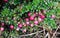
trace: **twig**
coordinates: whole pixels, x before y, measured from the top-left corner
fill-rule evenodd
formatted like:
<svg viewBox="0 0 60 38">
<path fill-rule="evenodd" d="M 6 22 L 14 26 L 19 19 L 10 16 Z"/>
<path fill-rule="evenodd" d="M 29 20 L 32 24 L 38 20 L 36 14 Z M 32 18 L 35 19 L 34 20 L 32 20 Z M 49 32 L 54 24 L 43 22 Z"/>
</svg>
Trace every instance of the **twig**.
<svg viewBox="0 0 60 38">
<path fill-rule="evenodd" d="M 59 25 L 55 32 L 53 34 L 52 38 L 54 37 L 57 32 L 58 28 L 59 30 L 60 25 Z"/>
<path fill-rule="evenodd" d="M 34 33 L 23 35 L 21 35 L 18 37 L 29 36 L 42 32 L 43 30 L 42 31 L 38 31 Z"/>
<path fill-rule="evenodd" d="M 48 32 L 45 37 L 46 38 L 48 36 Z"/>
<path fill-rule="evenodd" d="M 46 35 L 45 30 L 43 27 L 44 32 L 44 36 L 43 34 L 44 38 L 45 38 L 45 33 Z"/>
<path fill-rule="evenodd" d="M 48 38 L 51 38 L 49 32 L 48 34 Z"/>
</svg>

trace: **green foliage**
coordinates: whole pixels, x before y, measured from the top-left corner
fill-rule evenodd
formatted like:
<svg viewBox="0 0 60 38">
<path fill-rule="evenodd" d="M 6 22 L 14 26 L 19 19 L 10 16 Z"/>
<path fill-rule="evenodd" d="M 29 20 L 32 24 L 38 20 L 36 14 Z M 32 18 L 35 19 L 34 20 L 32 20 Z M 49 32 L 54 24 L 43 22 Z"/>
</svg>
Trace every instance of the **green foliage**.
<svg viewBox="0 0 60 38">
<path fill-rule="evenodd" d="M 44 23 L 45 24 L 46 24 L 51 27 L 51 28 L 56 29 L 57 27 L 55 20 L 54 20 L 50 18 L 45 18 Z"/>
<path fill-rule="evenodd" d="M 29 1 L 31 0 L 28 0 L 28 2 L 25 0 L 8 0 L 8 2 L 4 4 L 3 3 L 2 10 L 1 12 L 0 10 L 0 22 L 4 22 L 8 25 L 12 25 L 11 24 L 15 26 L 13 27 L 15 27 L 13 31 L 10 31 L 9 35 L 7 30 L 6 30 L 3 32 L 4 36 L 5 34 L 7 38 L 8 34 L 10 37 L 10 35 L 14 36 L 16 32 L 16 34 L 17 36 L 16 29 L 18 26 L 17 27 L 19 21 L 20 22 L 21 21 L 21 23 L 25 22 L 25 20 L 26 16 L 29 17 L 27 16 L 28 12 L 31 12 L 33 16 L 34 11 L 35 12 L 37 12 L 37 13 L 41 12 L 41 8 L 42 9 L 46 11 L 45 15 L 43 12 L 42 14 L 46 16 L 46 17 L 43 22 L 42 22 L 38 25 L 41 26 L 45 24 L 46 24 L 53 29 L 56 29 L 57 27 L 57 25 L 54 19 L 51 19 L 51 15 L 55 15 L 57 17 L 55 18 L 60 18 L 60 7 L 57 7 L 58 5 L 59 0 L 32 0 L 32 2 Z M 34 26 L 32 29 L 32 27 L 28 26 L 27 27 L 23 27 L 22 31 L 24 29 L 28 29 L 30 33 L 31 31 L 32 33 L 33 28 L 35 31 L 38 31 L 39 30 L 38 26 Z M 20 29 L 18 33 L 19 34 L 23 34 L 21 31 L 20 33 L 21 29 Z M 12 19 L 15 18 L 14 20 Z M 33 23 L 32 21 L 31 23 Z M 21 19 L 22 19 L 23 20 L 21 20 Z M 1 27 L 2 27 L 2 26 L 1 25 Z M 35 30 L 35 29 L 36 29 L 37 30 Z M 26 15 L 25 15 L 25 14 L 26 14 Z"/>
<path fill-rule="evenodd" d="M 2 17 L 4 17 L 8 16 L 10 12 L 9 9 L 5 8 L 4 7 L 4 11 L 3 9 L 1 13 Z"/>
</svg>

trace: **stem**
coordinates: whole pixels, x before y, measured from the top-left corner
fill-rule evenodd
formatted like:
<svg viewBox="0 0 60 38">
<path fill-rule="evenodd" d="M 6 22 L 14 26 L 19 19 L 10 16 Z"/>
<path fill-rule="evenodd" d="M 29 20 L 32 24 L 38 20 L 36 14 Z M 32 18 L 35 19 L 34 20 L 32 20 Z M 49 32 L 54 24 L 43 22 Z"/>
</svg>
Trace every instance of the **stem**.
<svg viewBox="0 0 60 38">
<path fill-rule="evenodd" d="M 40 31 L 38 31 L 34 33 L 23 35 L 18 36 L 20 37 L 27 36 L 31 36 L 38 33 L 40 33 L 44 30 Z"/>
<path fill-rule="evenodd" d="M 54 37 L 57 32 L 58 28 L 59 30 L 60 25 L 59 25 L 55 32 L 53 34 L 52 38 Z"/>
</svg>

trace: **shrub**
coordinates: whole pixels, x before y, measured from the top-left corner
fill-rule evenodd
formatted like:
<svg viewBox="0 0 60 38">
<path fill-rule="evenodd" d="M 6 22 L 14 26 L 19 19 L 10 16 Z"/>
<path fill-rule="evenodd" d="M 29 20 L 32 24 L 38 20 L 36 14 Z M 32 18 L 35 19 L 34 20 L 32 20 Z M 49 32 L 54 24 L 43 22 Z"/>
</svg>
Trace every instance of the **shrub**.
<svg viewBox="0 0 60 38">
<path fill-rule="evenodd" d="M 1 7 L 0 11 L 1 9 L 0 14 L 0 31 L 4 31 L 2 33 L 5 37 L 12 36 L 25 34 L 34 32 L 42 30 L 40 28 L 40 26 L 42 26 L 46 27 L 43 25 L 47 25 L 48 27 L 49 29 L 49 27 L 53 29 L 56 29 L 57 28 L 57 24 L 56 24 L 55 20 L 58 16 L 59 18 L 60 16 L 59 17 L 60 8 L 56 6 L 58 6 L 58 1 L 60 0 L 56 1 L 58 0 L 55 1 L 51 0 L 1 0 L 1 2 L 0 9 Z M 42 27 L 42 28 L 43 28 L 44 27 Z"/>
</svg>

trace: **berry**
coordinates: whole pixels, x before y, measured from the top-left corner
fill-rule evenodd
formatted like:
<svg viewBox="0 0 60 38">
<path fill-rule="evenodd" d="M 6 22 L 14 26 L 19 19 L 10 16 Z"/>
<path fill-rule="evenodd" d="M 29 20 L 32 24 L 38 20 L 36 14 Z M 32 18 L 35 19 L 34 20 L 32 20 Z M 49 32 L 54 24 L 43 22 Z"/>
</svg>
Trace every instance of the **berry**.
<svg viewBox="0 0 60 38">
<path fill-rule="evenodd" d="M 19 31 L 20 28 L 18 26 L 16 30 Z"/>
<path fill-rule="evenodd" d="M 27 21 L 29 21 L 29 18 L 24 19 Z"/>
<path fill-rule="evenodd" d="M 39 19 L 38 17 L 38 21 L 41 22 L 44 20 L 40 18 Z"/>
<path fill-rule="evenodd" d="M 4 2 L 8 2 L 8 0 L 4 0 Z"/>
<path fill-rule="evenodd" d="M 24 22 L 23 25 L 23 26 L 27 26 Z"/>
<path fill-rule="evenodd" d="M 40 15 L 40 18 L 44 19 L 46 17 L 44 15 Z"/>
<path fill-rule="evenodd" d="M 29 25 L 32 27 L 35 25 L 31 24 Z"/>
<path fill-rule="evenodd" d="M 41 13 L 40 11 L 38 14 L 39 16 L 43 14 Z"/>
<path fill-rule="evenodd" d="M 21 22 L 18 22 L 18 26 L 20 23 Z"/>
<path fill-rule="evenodd" d="M 35 23 L 37 26 L 38 22 L 39 21 L 34 21 L 34 25 Z"/>
<path fill-rule="evenodd" d="M 1 25 L 4 26 L 4 23 L 2 21 Z"/>
<path fill-rule="evenodd" d="M 51 18 L 54 19 L 55 17 L 55 15 L 52 15 Z"/>
<path fill-rule="evenodd" d="M 30 20 L 34 20 L 34 17 L 32 16 L 31 15 Z"/>
<path fill-rule="evenodd" d="M 29 18 L 31 15 L 30 11 L 28 14 Z"/>
<path fill-rule="evenodd" d="M 0 31 L 4 31 L 4 27 L 2 27 L 1 26 Z"/>
<path fill-rule="evenodd" d="M 23 29 L 22 32 L 25 33 L 26 31 L 26 29 Z"/>
<path fill-rule="evenodd" d="M 35 13 L 34 12 L 33 17 L 36 17 L 37 15 L 37 13 Z"/>
<path fill-rule="evenodd" d="M 26 22 L 27 25 L 29 25 L 29 22 Z"/>
<path fill-rule="evenodd" d="M 10 25 L 10 29 L 13 30 L 14 28 L 14 26 L 12 25 Z"/>
<path fill-rule="evenodd" d="M 18 24 L 18 27 L 21 28 L 22 28 L 22 24 Z"/>
</svg>

